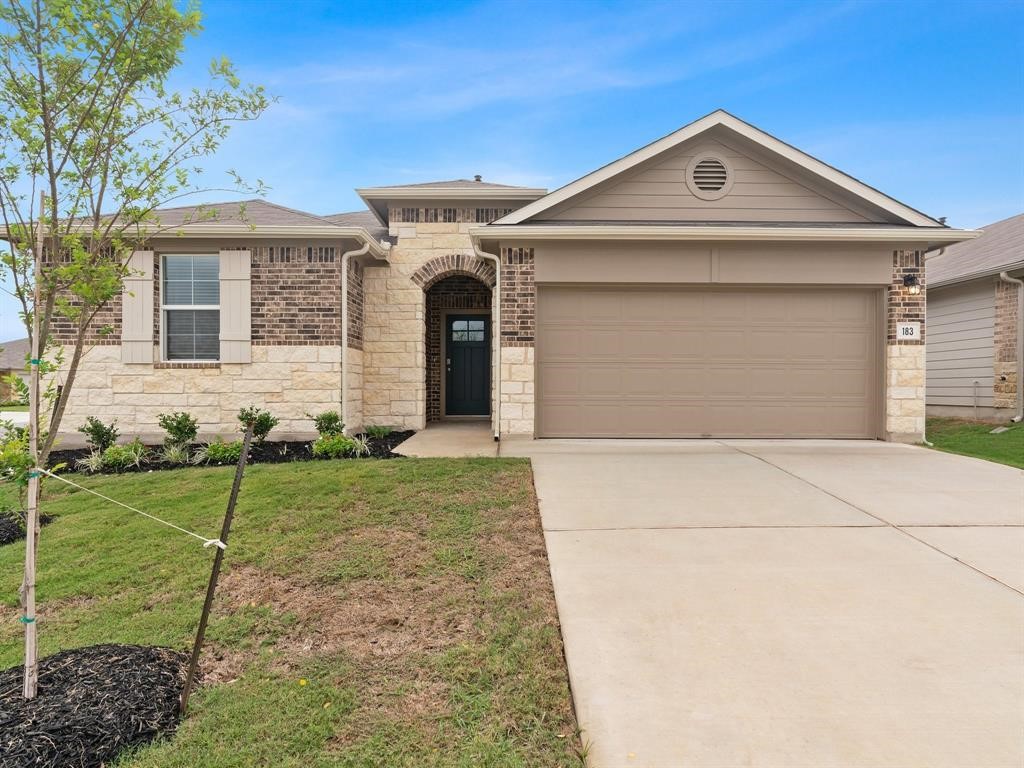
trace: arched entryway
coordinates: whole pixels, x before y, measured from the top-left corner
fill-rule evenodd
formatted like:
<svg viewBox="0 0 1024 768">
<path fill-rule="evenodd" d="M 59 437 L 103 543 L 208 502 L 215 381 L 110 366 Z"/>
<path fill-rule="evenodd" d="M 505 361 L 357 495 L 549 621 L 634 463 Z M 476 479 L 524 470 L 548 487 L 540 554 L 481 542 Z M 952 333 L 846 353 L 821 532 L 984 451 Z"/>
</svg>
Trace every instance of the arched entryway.
<svg viewBox="0 0 1024 768">
<path fill-rule="evenodd" d="M 461 271 L 440 276 L 425 288 L 425 325 L 426 422 L 435 422 L 447 417 L 488 417 L 491 412 L 492 360 L 491 287 L 473 275 Z"/>
</svg>

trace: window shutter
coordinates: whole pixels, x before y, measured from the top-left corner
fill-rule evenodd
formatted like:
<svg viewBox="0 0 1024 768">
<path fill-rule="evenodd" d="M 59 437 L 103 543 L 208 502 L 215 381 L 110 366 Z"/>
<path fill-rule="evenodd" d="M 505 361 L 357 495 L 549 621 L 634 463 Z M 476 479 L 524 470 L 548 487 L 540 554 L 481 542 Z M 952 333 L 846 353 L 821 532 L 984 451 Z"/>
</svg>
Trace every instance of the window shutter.
<svg viewBox="0 0 1024 768">
<path fill-rule="evenodd" d="M 153 337 L 154 299 L 153 281 L 154 277 L 154 251 L 134 251 L 127 260 L 128 273 L 124 279 L 122 298 L 121 357 L 123 363 L 136 364 L 153 363 L 154 342 Z"/>
<path fill-rule="evenodd" d="M 222 363 L 251 363 L 251 254 L 249 250 L 222 251 L 220 253 L 220 359 Z"/>
</svg>

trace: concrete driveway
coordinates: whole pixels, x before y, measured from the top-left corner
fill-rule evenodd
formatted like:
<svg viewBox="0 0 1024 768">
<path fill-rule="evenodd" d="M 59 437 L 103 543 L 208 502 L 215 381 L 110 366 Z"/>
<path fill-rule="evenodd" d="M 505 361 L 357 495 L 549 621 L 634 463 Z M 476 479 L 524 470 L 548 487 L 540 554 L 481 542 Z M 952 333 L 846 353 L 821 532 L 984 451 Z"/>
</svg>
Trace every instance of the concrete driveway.
<svg viewBox="0 0 1024 768">
<path fill-rule="evenodd" d="M 1024 765 L 1024 471 L 900 444 L 838 441 L 510 441 L 502 444 L 501 455 L 529 455 L 533 465 L 576 707 L 592 766 L 890 768 Z"/>
</svg>

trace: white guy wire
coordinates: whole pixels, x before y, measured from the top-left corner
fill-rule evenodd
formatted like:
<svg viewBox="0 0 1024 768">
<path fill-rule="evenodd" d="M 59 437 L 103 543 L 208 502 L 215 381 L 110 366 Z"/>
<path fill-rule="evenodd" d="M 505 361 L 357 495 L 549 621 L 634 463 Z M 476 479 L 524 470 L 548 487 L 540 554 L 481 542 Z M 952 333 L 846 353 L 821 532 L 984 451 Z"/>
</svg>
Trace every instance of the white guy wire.
<svg viewBox="0 0 1024 768">
<path fill-rule="evenodd" d="M 214 546 L 226 551 L 226 545 L 219 539 L 209 539 L 205 537 L 135 508 L 66 479 L 45 469 L 35 468 L 33 471 L 43 474 L 98 497 L 116 505 L 120 506 L 161 524 L 198 539 L 203 542 L 204 548 Z"/>
</svg>

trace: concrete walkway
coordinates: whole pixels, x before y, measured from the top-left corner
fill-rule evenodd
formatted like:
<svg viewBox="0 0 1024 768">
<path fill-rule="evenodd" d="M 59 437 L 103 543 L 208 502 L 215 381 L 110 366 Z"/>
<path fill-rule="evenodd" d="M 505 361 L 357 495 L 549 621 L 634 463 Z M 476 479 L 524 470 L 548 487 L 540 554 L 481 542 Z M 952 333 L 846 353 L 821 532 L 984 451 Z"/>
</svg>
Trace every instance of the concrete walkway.
<svg viewBox="0 0 1024 768">
<path fill-rule="evenodd" d="M 873 442 L 807 441 L 505 441 L 500 454 L 532 457 L 575 702 L 594 767 L 647 766 L 668 767 L 886 768 L 987 766 L 1021 768 L 1024 754 L 1024 471 L 913 447 Z"/>
<path fill-rule="evenodd" d="M 494 441 L 490 420 L 460 420 L 432 423 L 395 448 L 394 452 L 409 457 L 429 458 L 440 457 L 497 457 L 499 444 Z"/>
</svg>

